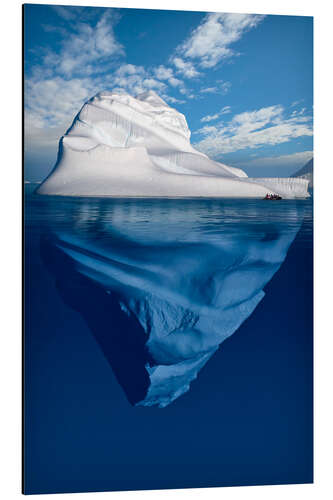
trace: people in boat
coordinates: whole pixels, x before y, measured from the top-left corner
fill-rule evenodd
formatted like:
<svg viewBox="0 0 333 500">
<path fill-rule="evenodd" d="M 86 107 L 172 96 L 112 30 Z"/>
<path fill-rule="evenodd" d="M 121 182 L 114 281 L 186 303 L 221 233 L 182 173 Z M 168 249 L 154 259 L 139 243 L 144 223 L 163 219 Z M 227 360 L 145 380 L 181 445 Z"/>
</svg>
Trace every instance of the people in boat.
<svg viewBox="0 0 333 500">
<path fill-rule="evenodd" d="M 264 199 L 269 200 L 278 200 L 282 199 L 281 196 L 277 195 L 278 194 L 267 193 Z"/>
</svg>

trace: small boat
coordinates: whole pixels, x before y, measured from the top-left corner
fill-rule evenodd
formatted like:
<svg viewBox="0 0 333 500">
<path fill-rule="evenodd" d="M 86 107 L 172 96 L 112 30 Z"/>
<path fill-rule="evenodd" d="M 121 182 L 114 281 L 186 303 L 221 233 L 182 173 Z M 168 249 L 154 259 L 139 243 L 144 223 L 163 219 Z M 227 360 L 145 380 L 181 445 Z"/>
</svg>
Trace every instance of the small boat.
<svg viewBox="0 0 333 500">
<path fill-rule="evenodd" d="M 275 194 L 270 194 L 268 192 L 264 198 L 264 200 L 270 200 L 274 201 L 276 200 L 280 200 L 283 198 L 279 195 Z"/>
</svg>

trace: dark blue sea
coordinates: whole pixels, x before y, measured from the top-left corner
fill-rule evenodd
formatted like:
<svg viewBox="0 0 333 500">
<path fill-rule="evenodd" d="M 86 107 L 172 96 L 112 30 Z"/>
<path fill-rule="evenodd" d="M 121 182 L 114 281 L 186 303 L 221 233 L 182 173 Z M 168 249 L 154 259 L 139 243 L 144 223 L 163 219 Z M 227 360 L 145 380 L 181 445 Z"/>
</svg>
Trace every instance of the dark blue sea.
<svg viewBox="0 0 333 500">
<path fill-rule="evenodd" d="M 32 194 L 35 186 L 27 184 L 25 190 L 25 247 L 24 266 L 25 302 L 24 327 L 24 491 L 29 494 L 48 493 L 306 483 L 313 482 L 313 235 L 312 199 L 275 201 L 226 199 L 129 199 L 52 197 Z M 288 250 L 279 268 L 264 287 L 265 296 L 251 314 L 231 336 L 224 341 L 191 384 L 190 390 L 164 408 L 133 406 L 117 375 L 117 368 L 121 369 L 126 381 L 136 376 L 130 357 L 122 356 L 113 367 L 96 337 L 96 328 L 105 331 L 105 339 L 113 338 L 120 333 L 130 337 L 131 330 L 104 301 L 97 286 L 79 280 L 76 269 L 54 249 L 62 235 L 69 235 L 82 245 L 82 255 L 93 245 L 103 248 L 117 248 L 117 253 L 127 255 L 136 241 L 138 253 L 149 247 L 145 258 L 154 264 L 156 283 L 159 278 L 159 269 L 174 269 L 174 291 L 182 294 L 183 278 L 195 266 L 204 276 L 206 267 L 212 265 L 211 252 L 215 242 L 227 242 L 236 254 L 241 249 L 252 254 L 271 241 L 278 253 L 280 241 L 289 241 Z M 164 248 L 183 250 L 181 263 L 175 263 Z"/>
</svg>

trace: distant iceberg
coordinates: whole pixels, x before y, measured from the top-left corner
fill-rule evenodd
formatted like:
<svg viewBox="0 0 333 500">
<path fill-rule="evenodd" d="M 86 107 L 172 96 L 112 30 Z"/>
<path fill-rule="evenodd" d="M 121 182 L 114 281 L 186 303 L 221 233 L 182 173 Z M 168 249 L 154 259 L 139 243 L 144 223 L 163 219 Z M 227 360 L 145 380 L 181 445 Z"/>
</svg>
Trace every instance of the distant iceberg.
<svg viewBox="0 0 333 500">
<path fill-rule="evenodd" d="M 313 158 L 307 162 L 304 166 L 295 173 L 292 177 L 296 177 L 305 179 L 309 181 L 309 188 L 313 188 L 313 168 L 314 160 Z"/>
<path fill-rule="evenodd" d="M 36 191 L 40 194 L 74 196 L 163 197 L 242 197 L 263 198 L 268 192 L 280 195 L 284 198 L 303 198 L 308 196 L 308 180 L 300 178 L 248 178 L 245 172 L 212 160 L 194 148 L 190 142 L 190 132 L 184 115 L 167 105 L 165 101 L 152 91 L 145 92 L 133 97 L 125 92 L 101 92 L 84 104 L 68 131 L 60 140 L 57 163 L 51 173 Z"/>
</svg>

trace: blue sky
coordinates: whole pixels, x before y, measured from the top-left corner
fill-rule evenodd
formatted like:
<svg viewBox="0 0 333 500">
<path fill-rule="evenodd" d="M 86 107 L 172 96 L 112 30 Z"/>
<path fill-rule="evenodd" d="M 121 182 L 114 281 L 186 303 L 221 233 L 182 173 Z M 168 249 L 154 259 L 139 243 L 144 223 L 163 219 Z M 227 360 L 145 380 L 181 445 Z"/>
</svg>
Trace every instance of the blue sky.
<svg viewBox="0 0 333 500">
<path fill-rule="evenodd" d="M 25 5 L 25 177 L 31 181 L 43 180 L 55 163 L 59 139 L 69 126 L 82 104 L 100 90 L 122 88 L 133 95 L 152 88 L 171 105 L 184 113 L 192 133 L 191 140 L 192 144 L 213 158 L 233 166 L 241 167 L 251 176 L 288 176 L 304 165 L 312 156 L 313 143 L 312 130 L 313 95 L 313 23 L 311 17 L 246 15 L 236 14 L 210 14 L 195 12 L 32 5 Z"/>
</svg>

